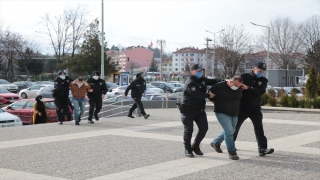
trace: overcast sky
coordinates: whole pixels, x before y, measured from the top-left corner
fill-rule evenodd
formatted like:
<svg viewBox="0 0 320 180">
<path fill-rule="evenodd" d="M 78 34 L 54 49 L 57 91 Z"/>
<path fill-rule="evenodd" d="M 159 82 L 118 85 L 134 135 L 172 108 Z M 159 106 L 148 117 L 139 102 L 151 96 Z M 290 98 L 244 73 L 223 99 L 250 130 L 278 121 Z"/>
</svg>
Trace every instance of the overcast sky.
<svg viewBox="0 0 320 180">
<path fill-rule="evenodd" d="M 250 34 L 254 36 L 262 35 L 263 28 L 251 25 L 249 22 L 253 22 L 257 24 L 268 25 L 271 20 L 280 17 L 291 17 L 295 22 L 300 22 L 316 14 L 320 14 L 320 0 L 216 0 L 139 0 L 104 0 L 104 28 L 109 47 L 120 44 L 124 46 L 138 45 L 147 46 L 153 41 L 153 47 L 157 46 L 156 39 L 162 39 L 166 40 L 166 46 L 164 50 L 169 53 L 179 48 L 191 46 L 205 48 L 205 37 L 209 37 L 214 38 L 212 34 L 205 32 L 205 30 L 216 32 L 224 28 L 228 25 L 244 25 Z M 40 16 L 47 12 L 52 15 L 58 15 L 66 8 L 70 8 L 75 7 L 79 4 L 85 4 L 91 11 L 89 19 L 92 20 L 97 17 L 101 20 L 101 0 L 0 0 L 0 18 L 11 30 L 31 38 L 35 38 L 41 45 L 42 53 L 53 53 L 51 46 L 44 36 L 35 32 L 40 28 L 37 23 L 40 19 Z"/>
</svg>

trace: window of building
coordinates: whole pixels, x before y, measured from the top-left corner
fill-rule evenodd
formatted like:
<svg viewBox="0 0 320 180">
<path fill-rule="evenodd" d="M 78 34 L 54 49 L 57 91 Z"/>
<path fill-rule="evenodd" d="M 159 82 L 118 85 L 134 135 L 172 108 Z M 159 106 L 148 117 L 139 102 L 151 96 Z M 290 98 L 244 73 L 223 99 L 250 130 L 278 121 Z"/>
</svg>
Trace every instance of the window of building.
<svg viewBox="0 0 320 180">
<path fill-rule="evenodd" d="M 175 66 L 178 66 L 178 63 L 175 63 Z"/>
<path fill-rule="evenodd" d="M 194 54 L 190 54 L 190 56 L 194 56 Z"/>
<path fill-rule="evenodd" d="M 184 58 L 182 58 L 181 61 L 184 61 Z"/>
<path fill-rule="evenodd" d="M 178 54 L 175 54 L 175 56 L 178 56 Z"/>
<path fill-rule="evenodd" d="M 167 66 L 167 64 L 164 65 Z"/>
<path fill-rule="evenodd" d="M 178 71 L 178 68 L 175 68 L 175 71 Z"/>
<path fill-rule="evenodd" d="M 182 54 L 180 55 L 184 56 L 184 54 Z"/>
<path fill-rule="evenodd" d="M 169 68 L 169 71 L 171 71 L 171 68 Z"/>
<path fill-rule="evenodd" d="M 181 68 L 182 71 L 184 71 L 184 68 Z"/>
<path fill-rule="evenodd" d="M 194 61 L 194 59 L 192 58 L 189 59 L 192 61 Z"/>
<path fill-rule="evenodd" d="M 177 57 L 175 60 L 176 61 L 178 61 Z"/>
<path fill-rule="evenodd" d="M 185 55 L 188 56 L 188 54 Z"/>
</svg>

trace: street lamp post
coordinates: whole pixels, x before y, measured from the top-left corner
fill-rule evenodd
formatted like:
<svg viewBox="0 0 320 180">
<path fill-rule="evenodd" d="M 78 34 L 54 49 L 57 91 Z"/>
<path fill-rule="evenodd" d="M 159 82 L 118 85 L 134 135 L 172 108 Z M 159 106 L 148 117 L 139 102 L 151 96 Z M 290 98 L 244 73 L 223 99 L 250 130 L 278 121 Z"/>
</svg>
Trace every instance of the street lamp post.
<svg viewBox="0 0 320 180">
<path fill-rule="evenodd" d="M 206 78 L 208 74 L 207 70 L 208 72 L 208 42 L 213 40 L 210 40 L 212 39 L 206 38 L 206 57 L 205 72 L 205 76 Z"/>
<path fill-rule="evenodd" d="M 225 30 L 226 29 L 223 29 L 219 31 L 214 33 L 215 32 L 211 32 L 207 30 L 206 31 L 206 32 L 211 33 L 214 35 L 214 47 L 213 54 L 212 69 L 212 76 L 214 76 L 214 70 L 215 56 L 215 34 L 219 33 Z"/>
<path fill-rule="evenodd" d="M 102 24 L 101 29 L 102 27 L 101 36 L 101 43 L 102 41 L 101 46 L 101 79 L 105 80 L 104 77 L 105 79 L 104 64 L 104 52 L 105 54 L 104 47 L 104 7 L 103 0 L 102 1 L 101 7 L 102 9 Z"/>
<path fill-rule="evenodd" d="M 266 77 L 269 81 L 269 74 L 268 70 L 270 69 L 269 54 L 270 52 L 269 53 L 270 39 L 270 27 L 268 26 L 259 25 L 251 22 L 250 23 L 256 26 L 258 26 L 268 28 L 268 44 L 267 51 L 267 55 L 266 66 L 267 64 L 266 73 Z"/>
</svg>

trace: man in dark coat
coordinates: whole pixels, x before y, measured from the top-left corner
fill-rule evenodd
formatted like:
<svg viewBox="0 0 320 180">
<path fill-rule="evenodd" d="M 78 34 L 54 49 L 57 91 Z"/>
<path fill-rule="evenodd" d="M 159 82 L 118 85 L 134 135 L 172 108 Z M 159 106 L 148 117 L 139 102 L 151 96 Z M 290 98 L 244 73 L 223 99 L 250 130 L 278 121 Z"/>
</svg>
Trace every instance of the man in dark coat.
<svg viewBox="0 0 320 180">
<path fill-rule="evenodd" d="M 130 89 L 131 91 L 131 96 L 135 102 L 129 111 L 128 115 L 127 116 L 131 118 L 135 118 L 134 117 L 132 114 L 134 110 L 135 110 L 138 106 L 140 110 L 145 119 L 147 119 L 150 115 L 145 113 L 143 105 L 141 101 L 142 96 L 143 94 L 146 90 L 146 83 L 143 77 L 142 78 L 142 73 L 138 73 L 137 75 L 136 73 L 136 79 L 132 81 L 125 91 L 125 97 L 127 97 Z"/>
<path fill-rule="evenodd" d="M 96 71 L 95 70 L 92 74 L 93 76 L 87 80 L 87 83 L 89 83 L 91 87 L 92 91 L 87 93 L 87 95 L 89 99 L 89 106 L 90 104 L 89 110 L 89 114 L 88 121 L 91 123 L 93 123 L 92 118 L 94 115 L 95 120 L 99 120 L 98 114 L 102 108 L 102 102 L 108 90 L 107 91 L 107 86 L 105 80 L 101 79 L 100 76 L 100 72 Z"/>
<path fill-rule="evenodd" d="M 66 73 L 62 70 L 61 69 L 58 73 L 58 77 L 54 79 L 54 87 L 53 92 L 54 102 L 56 106 L 56 111 L 58 118 L 59 124 L 62 125 L 63 123 L 64 118 L 64 114 L 71 114 L 69 107 L 68 108 L 69 85 L 73 80 L 67 76 L 66 77 Z"/>
</svg>

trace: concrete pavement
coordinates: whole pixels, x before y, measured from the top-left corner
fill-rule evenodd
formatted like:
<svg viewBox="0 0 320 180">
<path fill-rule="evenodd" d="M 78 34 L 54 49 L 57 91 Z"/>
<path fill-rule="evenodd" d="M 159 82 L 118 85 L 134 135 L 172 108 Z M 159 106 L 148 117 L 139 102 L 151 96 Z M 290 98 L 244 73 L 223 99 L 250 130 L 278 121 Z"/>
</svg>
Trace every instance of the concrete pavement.
<svg viewBox="0 0 320 180">
<path fill-rule="evenodd" d="M 56 180 L 82 180 L 86 179 L 95 180 L 103 180 L 110 179 L 114 180 L 129 179 L 144 180 L 171 179 L 178 180 L 193 179 L 197 180 L 210 179 L 319 179 L 320 175 L 320 118 L 319 114 L 303 112 L 297 113 L 288 112 L 274 113 L 264 113 L 264 123 L 265 133 L 269 141 L 269 147 L 275 148 L 275 154 L 259 157 L 252 124 L 248 119 L 243 125 L 236 143 L 240 160 L 234 161 L 229 159 L 224 144 L 222 146 L 223 154 L 215 153 L 209 144 L 222 130 L 211 109 L 213 107 L 208 107 L 207 112 L 209 123 L 209 130 L 206 137 L 200 147 L 206 155 L 189 158 L 184 157 L 182 138 L 183 127 L 180 120 L 178 109 L 149 109 L 145 111 L 151 115 L 147 121 L 142 117 L 131 119 L 124 117 L 104 118 L 92 125 L 83 119 L 80 126 L 75 126 L 73 122 L 68 122 L 63 125 L 51 124 L 37 125 L 0 129 L 0 180 L 14 179 L 19 180 L 51 179 Z M 197 131 L 195 124 L 194 136 Z"/>
</svg>

